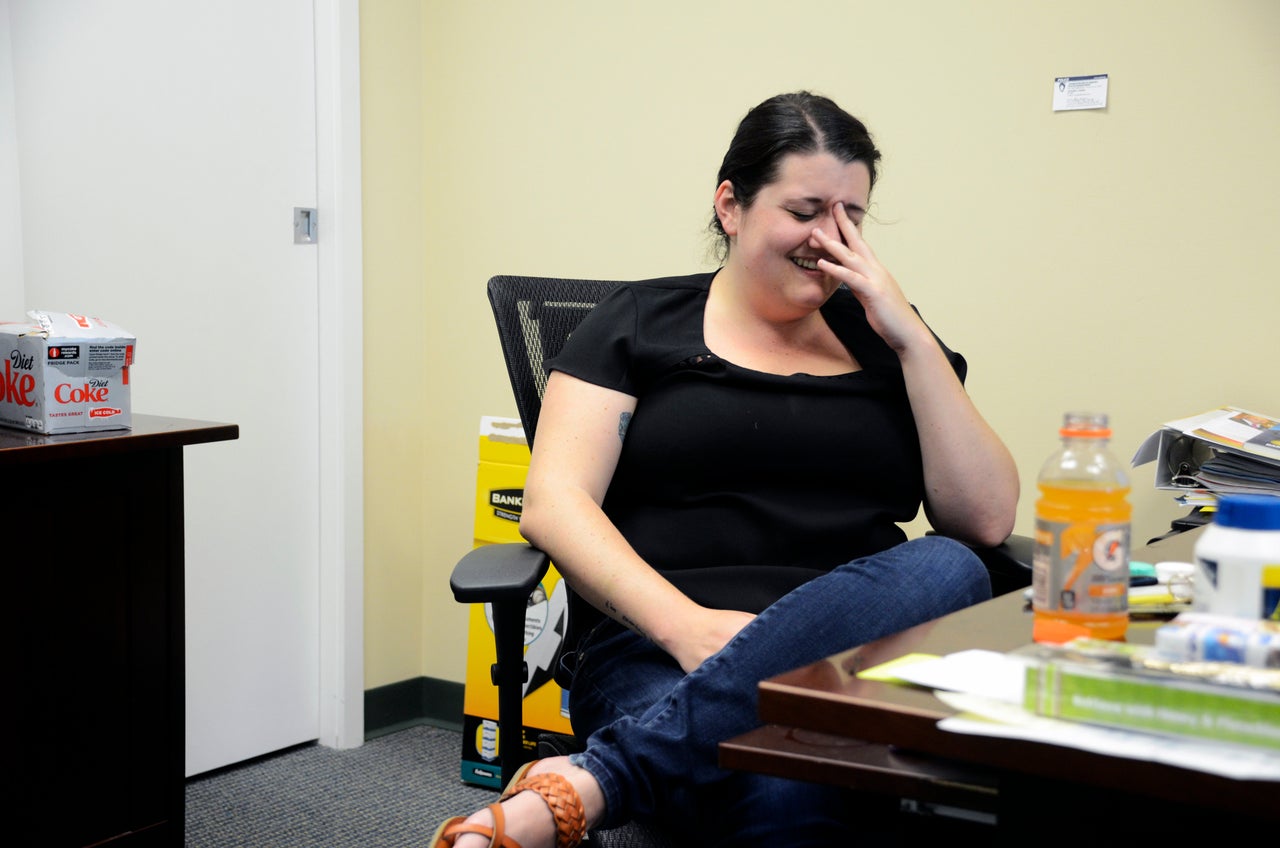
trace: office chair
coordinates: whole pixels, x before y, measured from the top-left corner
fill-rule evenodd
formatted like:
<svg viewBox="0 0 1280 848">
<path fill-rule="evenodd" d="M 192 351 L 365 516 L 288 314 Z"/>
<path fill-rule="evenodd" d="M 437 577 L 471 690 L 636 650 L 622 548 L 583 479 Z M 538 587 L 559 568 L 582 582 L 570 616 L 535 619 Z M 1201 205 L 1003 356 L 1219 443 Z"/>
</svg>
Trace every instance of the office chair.
<svg viewBox="0 0 1280 848">
<path fill-rule="evenodd" d="M 491 677 L 498 688 L 499 761 L 504 781 L 537 750 L 540 757 L 575 751 L 577 741 L 562 734 L 545 733 L 533 744 L 524 739 L 522 692 L 527 673 L 523 657 L 526 604 L 550 565 L 548 555 L 525 543 L 499 543 L 476 548 L 457 562 L 450 581 L 455 600 L 461 603 L 491 603 L 496 655 Z M 623 282 L 510 276 L 495 276 L 488 281 L 487 290 L 509 376 L 527 441 L 532 449 L 547 375 L 544 362 L 557 355 L 570 334 L 596 303 Z M 988 569 L 994 594 L 1002 594 L 1030 586 L 1032 539 L 1013 535 L 1001 547 L 975 549 Z M 628 844 L 666 845 L 660 834 L 651 834 L 652 839 Z"/>
</svg>

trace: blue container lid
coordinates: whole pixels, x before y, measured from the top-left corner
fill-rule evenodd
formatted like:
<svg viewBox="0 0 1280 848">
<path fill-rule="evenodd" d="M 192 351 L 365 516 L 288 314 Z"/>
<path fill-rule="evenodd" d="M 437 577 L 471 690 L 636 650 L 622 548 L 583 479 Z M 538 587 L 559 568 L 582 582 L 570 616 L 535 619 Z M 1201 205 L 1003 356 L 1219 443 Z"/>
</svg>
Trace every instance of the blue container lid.
<svg viewBox="0 0 1280 848">
<path fill-rule="evenodd" d="M 1214 521 L 1218 526 L 1256 530 L 1280 530 L 1280 496 L 1262 495 L 1229 495 L 1219 498 Z"/>
</svg>

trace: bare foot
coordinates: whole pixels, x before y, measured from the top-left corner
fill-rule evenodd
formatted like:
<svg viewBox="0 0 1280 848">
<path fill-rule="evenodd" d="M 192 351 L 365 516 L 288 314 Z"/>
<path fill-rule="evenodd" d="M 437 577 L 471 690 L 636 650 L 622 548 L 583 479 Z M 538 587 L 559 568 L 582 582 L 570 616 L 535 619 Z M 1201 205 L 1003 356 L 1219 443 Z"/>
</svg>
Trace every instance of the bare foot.
<svg viewBox="0 0 1280 848">
<path fill-rule="evenodd" d="M 556 827 L 552 812 L 540 794 L 527 789 L 502 802 L 506 835 L 524 848 L 556 848 Z M 602 817 L 604 810 L 604 797 L 596 780 L 589 772 L 570 763 L 568 757 L 555 757 L 537 762 L 529 770 L 526 776 L 555 772 L 565 777 L 578 793 L 583 803 L 587 828 L 593 827 Z M 488 839 L 479 834 L 465 834 L 458 837 L 454 848 L 484 848 L 488 843 Z M 469 817 L 466 821 L 492 828 L 495 821 L 489 809 L 482 809 Z"/>
</svg>

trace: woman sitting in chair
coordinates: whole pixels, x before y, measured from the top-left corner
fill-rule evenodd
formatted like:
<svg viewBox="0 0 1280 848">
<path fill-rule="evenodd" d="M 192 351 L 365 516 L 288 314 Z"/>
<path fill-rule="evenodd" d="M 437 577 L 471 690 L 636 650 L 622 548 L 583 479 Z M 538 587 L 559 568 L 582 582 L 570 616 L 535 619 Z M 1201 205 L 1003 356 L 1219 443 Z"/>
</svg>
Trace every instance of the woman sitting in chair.
<svg viewBox="0 0 1280 848">
<path fill-rule="evenodd" d="M 880 156 L 863 124 L 826 98 L 803 92 L 772 97 L 747 113 L 718 173 L 712 227 L 724 243 L 724 264 L 716 272 L 625 284 L 595 307 L 552 362 L 524 497 L 522 533 L 549 556 L 589 608 L 574 610 L 579 633 L 569 705 L 575 733 L 587 743 L 581 754 L 536 761 L 514 776 L 500 803 L 441 825 L 431 845 L 571 846 L 590 828 L 611 827 L 634 818 L 657 820 L 701 845 L 841 845 L 856 831 L 834 789 L 718 768 L 717 743 L 758 726 L 756 687 L 764 679 L 989 598 L 989 579 L 978 557 L 964 544 L 997 545 L 1012 531 L 1019 483 L 1012 457 L 964 392 L 965 361 L 934 336 L 861 235 Z M 922 502 L 936 535 L 907 541 L 898 523 L 913 520 Z"/>
</svg>

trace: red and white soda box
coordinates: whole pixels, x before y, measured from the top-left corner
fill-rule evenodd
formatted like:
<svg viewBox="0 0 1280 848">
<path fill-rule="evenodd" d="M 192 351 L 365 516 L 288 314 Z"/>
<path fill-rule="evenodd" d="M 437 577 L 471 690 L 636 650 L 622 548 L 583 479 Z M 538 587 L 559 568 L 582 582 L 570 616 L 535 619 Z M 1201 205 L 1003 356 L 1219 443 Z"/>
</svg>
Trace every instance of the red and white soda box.
<svg viewBox="0 0 1280 848">
<path fill-rule="evenodd" d="M 130 372 L 136 346 L 135 336 L 117 325 L 95 317 L 60 312 L 30 311 L 25 322 L 0 323 L 0 424 L 45 434 L 69 433 L 129 428 L 131 424 Z"/>
</svg>

